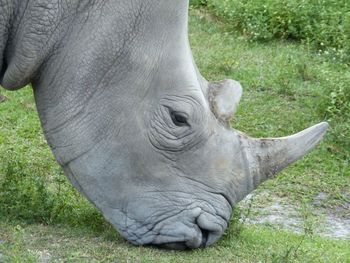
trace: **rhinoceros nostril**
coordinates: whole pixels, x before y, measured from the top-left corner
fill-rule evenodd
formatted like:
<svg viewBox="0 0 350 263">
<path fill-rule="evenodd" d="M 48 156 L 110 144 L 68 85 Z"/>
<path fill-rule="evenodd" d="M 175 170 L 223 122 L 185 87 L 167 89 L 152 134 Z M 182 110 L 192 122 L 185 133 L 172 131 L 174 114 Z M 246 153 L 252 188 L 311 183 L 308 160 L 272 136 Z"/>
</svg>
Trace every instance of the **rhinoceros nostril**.
<svg viewBox="0 0 350 263">
<path fill-rule="evenodd" d="M 202 235 L 202 241 L 200 246 L 203 247 L 205 247 L 207 242 L 210 231 L 209 231 L 205 229 L 200 228 Z"/>
<path fill-rule="evenodd" d="M 202 238 L 201 247 L 205 247 L 210 245 L 216 242 L 220 237 L 225 229 L 226 229 L 227 223 L 222 217 L 204 212 L 196 219 L 196 223 L 202 233 Z"/>
</svg>

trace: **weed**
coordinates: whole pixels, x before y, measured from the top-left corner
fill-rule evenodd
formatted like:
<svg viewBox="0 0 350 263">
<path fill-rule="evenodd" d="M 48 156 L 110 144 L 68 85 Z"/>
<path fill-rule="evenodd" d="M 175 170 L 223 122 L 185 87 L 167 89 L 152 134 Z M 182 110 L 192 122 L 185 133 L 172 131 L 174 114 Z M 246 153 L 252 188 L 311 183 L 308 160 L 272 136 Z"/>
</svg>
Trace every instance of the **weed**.
<svg viewBox="0 0 350 263">
<path fill-rule="evenodd" d="M 314 215 L 313 216 L 312 210 L 307 200 L 303 200 L 302 203 L 300 210 L 300 213 L 302 217 L 303 223 L 303 232 L 304 236 L 308 236 L 311 237 L 315 234 L 315 229 L 317 224 L 319 227 L 319 218 Z"/>
<path fill-rule="evenodd" d="M 1 244 L 0 245 L 0 254 L 1 256 L 1 251 L 5 251 L 5 252 L 2 257 L 2 259 L 0 256 L 0 263 L 11 262 L 20 263 L 25 262 L 32 263 L 37 262 L 36 257 L 29 251 L 24 250 L 23 247 L 25 246 L 25 242 L 22 236 L 26 234 L 26 230 L 20 225 L 16 224 L 12 226 L 11 227 L 11 232 L 12 234 L 10 240 Z M 6 253 L 6 251 L 11 251 L 11 253 Z"/>
<path fill-rule="evenodd" d="M 300 248 L 301 248 L 303 243 L 305 239 L 305 236 L 302 236 L 300 242 L 295 245 L 289 246 L 283 251 L 279 253 L 273 252 L 272 251 L 271 258 L 270 258 L 272 263 L 283 263 L 294 262 L 298 259 L 299 255 Z"/>
<path fill-rule="evenodd" d="M 326 104 L 326 115 L 327 119 L 331 121 L 337 116 L 343 116 L 349 119 L 350 121 L 350 83 L 348 83 L 348 85 L 344 82 L 338 82 L 334 88 L 335 89 L 329 93 L 328 98 L 328 104 Z"/>
<path fill-rule="evenodd" d="M 51 185 L 48 179 L 44 174 L 38 173 L 34 175 L 30 174 L 22 162 L 13 158 L 7 165 L 5 176 L 0 182 L 0 217 L 15 220 L 20 220 L 29 223 L 44 223 L 42 224 L 63 223 L 78 226 L 86 226 L 95 231 L 103 231 L 107 228 L 109 228 L 109 224 L 105 222 L 101 214 L 78 193 L 70 184 L 60 170 L 53 178 Z"/>
<path fill-rule="evenodd" d="M 309 69 L 309 67 L 306 63 L 302 63 L 297 65 L 297 69 L 301 79 L 303 80 L 301 81 L 310 81 L 314 80 L 314 76 L 312 74 Z"/>
<path fill-rule="evenodd" d="M 0 206 L 1 216 L 9 217 L 10 216 L 15 216 L 16 218 L 26 220 L 32 222 L 38 222 L 47 223 L 50 221 L 51 213 L 55 201 L 48 191 L 42 177 L 29 175 L 24 172 L 25 170 L 21 162 L 12 162 L 7 165 L 5 176 L 1 185 L 0 186 Z"/>
<path fill-rule="evenodd" d="M 5 102 L 7 100 L 6 96 L 0 94 L 0 103 Z"/>
<path fill-rule="evenodd" d="M 244 230 L 244 227 L 245 219 L 242 215 L 242 212 L 240 208 L 239 207 L 235 207 L 233 210 L 230 223 L 232 224 L 232 229 L 231 234 L 232 234 L 237 238 L 241 235 Z"/>
<path fill-rule="evenodd" d="M 339 59 L 342 61 L 350 63 L 350 1 L 316 0 L 311 1 L 305 0 L 292 1 L 276 0 L 263 1 L 215 0 L 209 0 L 205 1 L 193 0 L 190 2 L 195 6 L 205 5 L 219 17 L 224 18 L 231 26 L 235 30 L 237 30 L 246 36 L 250 41 L 268 41 L 274 39 L 285 39 L 301 41 L 312 47 L 313 50 L 326 55 L 333 59 Z"/>
<path fill-rule="evenodd" d="M 196 7 L 204 6 L 207 5 L 207 0 L 190 0 L 190 5 Z"/>
</svg>

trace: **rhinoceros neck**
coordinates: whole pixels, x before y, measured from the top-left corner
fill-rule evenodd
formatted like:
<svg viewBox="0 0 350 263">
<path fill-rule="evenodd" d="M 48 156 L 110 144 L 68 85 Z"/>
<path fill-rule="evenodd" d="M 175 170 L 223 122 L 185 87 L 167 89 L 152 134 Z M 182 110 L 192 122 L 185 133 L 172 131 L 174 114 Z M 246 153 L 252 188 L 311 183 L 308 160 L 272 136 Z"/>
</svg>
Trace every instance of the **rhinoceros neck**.
<svg viewBox="0 0 350 263">
<path fill-rule="evenodd" d="M 135 118 L 134 114 L 142 111 L 142 101 L 152 100 L 146 91 L 153 89 L 157 86 L 164 89 L 165 84 L 155 84 L 153 80 L 157 74 L 157 70 L 162 67 L 158 61 L 170 55 L 175 58 L 174 49 L 169 50 L 169 43 L 184 42 L 187 22 L 187 5 L 182 3 L 180 9 L 174 0 L 160 1 L 141 1 L 125 1 L 111 1 L 87 13 L 81 13 L 70 26 L 67 36 L 62 40 L 60 45 L 40 69 L 33 83 L 35 97 L 39 114 L 46 137 L 60 163 L 64 165 L 86 153 L 109 138 L 116 138 L 121 130 L 127 130 L 126 124 L 131 125 L 129 121 Z M 173 59 L 175 66 L 179 64 L 178 59 Z"/>
</svg>

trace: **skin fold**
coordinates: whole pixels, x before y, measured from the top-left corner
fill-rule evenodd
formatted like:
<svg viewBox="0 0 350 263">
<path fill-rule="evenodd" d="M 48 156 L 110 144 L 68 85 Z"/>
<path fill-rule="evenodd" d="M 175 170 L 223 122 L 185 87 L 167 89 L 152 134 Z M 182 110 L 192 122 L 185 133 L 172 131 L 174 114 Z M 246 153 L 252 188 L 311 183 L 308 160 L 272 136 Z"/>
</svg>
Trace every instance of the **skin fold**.
<svg viewBox="0 0 350 263">
<path fill-rule="evenodd" d="M 128 241 L 138 245 L 151 244 L 173 249 L 197 248 L 211 245 L 217 241 L 226 229 L 233 206 L 265 180 L 304 155 L 320 141 L 329 125 L 321 123 L 292 136 L 282 138 L 254 139 L 229 127 L 229 121 L 236 109 L 242 93 L 240 83 L 232 80 L 210 83 L 201 76 L 194 62 L 188 40 L 188 0 L 107 0 L 103 1 L 85 0 L 0 0 L 0 83 L 5 89 L 14 90 L 32 82 L 36 104 L 45 136 L 57 160 L 75 187 L 91 201 Z"/>
</svg>

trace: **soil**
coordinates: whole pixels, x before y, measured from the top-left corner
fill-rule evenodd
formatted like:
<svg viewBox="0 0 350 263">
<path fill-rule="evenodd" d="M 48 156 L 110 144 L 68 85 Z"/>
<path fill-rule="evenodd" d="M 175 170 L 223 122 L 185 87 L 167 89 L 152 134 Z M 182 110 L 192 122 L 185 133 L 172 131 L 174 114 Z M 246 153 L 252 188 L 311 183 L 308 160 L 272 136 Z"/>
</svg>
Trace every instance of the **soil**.
<svg viewBox="0 0 350 263">
<path fill-rule="evenodd" d="M 5 96 L 0 94 L 0 103 L 1 103 L 7 100 L 7 96 L 6 98 Z"/>
<path fill-rule="evenodd" d="M 327 208 L 322 205 L 322 201 L 327 198 L 327 194 L 322 192 L 315 196 L 313 202 L 306 207 L 299 203 L 294 203 L 286 198 L 273 196 L 266 191 L 258 191 L 250 194 L 238 204 L 242 210 L 242 220 L 248 224 L 262 224 L 298 233 L 315 234 L 322 236 L 339 239 L 350 240 L 350 202 L 344 203 L 340 207 Z"/>
</svg>

